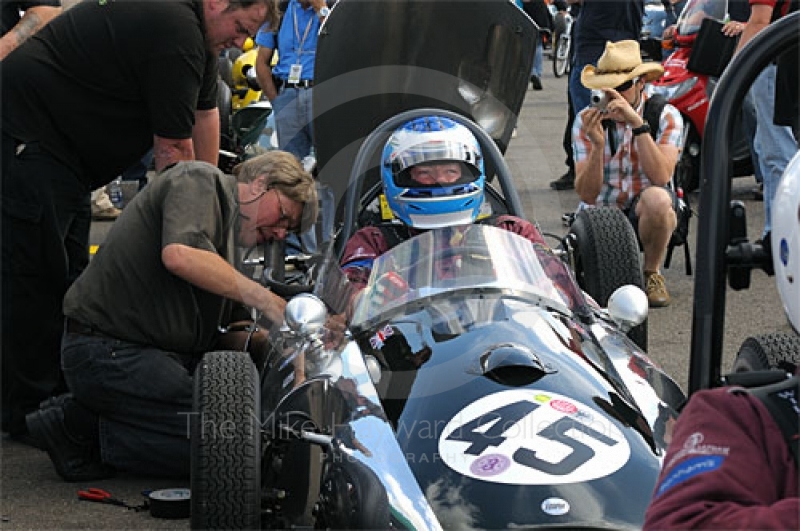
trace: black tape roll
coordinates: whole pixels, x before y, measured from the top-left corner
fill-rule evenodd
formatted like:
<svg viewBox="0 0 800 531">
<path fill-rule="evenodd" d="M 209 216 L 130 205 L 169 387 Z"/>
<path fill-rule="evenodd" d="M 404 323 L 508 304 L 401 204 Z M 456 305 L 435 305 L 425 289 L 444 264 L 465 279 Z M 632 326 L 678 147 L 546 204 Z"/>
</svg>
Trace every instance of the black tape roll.
<svg viewBox="0 0 800 531">
<path fill-rule="evenodd" d="M 188 518 L 190 515 L 190 502 L 191 498 L 189 489 L 180 488 L 174 489 L 166 489 L 153 491 L 149 493 L 148 497 L 151 516 L 164 519 L 177 519 Z"/>
</svg>

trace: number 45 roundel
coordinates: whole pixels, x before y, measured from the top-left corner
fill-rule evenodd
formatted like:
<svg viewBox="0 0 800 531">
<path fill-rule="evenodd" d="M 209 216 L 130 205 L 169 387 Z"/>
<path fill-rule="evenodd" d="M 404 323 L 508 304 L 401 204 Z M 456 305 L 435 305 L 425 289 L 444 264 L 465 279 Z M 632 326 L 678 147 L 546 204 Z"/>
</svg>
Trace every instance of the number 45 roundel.
<svg viewBox="0 0 800 531">
<path fill-rule="evenodd" d="M 630 447 L 623 434 L 609 419 L 578 402 L 556 393 L 531 390 L 509 390 L 484 397 L 470 404 L 460 411 L 448 422 L 440 438 L 438 447 L 441 458 L 449 467 L 464 475 L 486 481 L 509 484 L 542 485 L 564 484 L 587 481 L 613 474 L 627 462 L 630 456 Z"/>
</svg>

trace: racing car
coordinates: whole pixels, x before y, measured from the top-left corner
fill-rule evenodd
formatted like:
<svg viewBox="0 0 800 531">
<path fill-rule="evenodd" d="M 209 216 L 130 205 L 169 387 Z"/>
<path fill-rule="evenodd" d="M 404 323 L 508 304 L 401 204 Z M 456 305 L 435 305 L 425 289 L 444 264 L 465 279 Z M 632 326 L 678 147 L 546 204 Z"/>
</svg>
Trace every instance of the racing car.
<svg viewBox="0 0 800 531">
<path fill-rule="evenodd" d="M 485 224 L 431 229 L 393 247 L 374 262 L 367 286 L 356 297 L 338 265 L 344 242 L 362 226 L 384 223 L 378 160 L 388 136 L 401 124 L 420 116 L 440 115 L 467 127 L 480 143 L 488 178 L 484 207 L 488 213 L 524 216 L 504 155 L 528 82 L 537 29 L 523 13 L 508 1 L 457 2 L 340 0 L 326 19 L 320 34 L 314 92 L 316 148 L 319 171 L 341 198 L 339 231 L 314 269 L 312 283 L 288 301 L 284 324 L 271 328 L 262 357 L 242 352 L 210 352 L 200 362 L 195 377 L 195 420 L 192 425 L 192 527 L 206 529 L 292 528 L 296 527 L 382 529 L 504 528 L 639 529 L 658 474 L 670 427 L 685 396 L 680 387 L 648 358 L 635 331 L 645 323 L 647 304 L 641 285 L 639 249 L 629 223 L 614 210 L 588 208 L 562 243 L 551 248 Z M 381 278 L 390 273 L 407 279 L 408 291 L 390 300 L 377 296 Z M 328 326 L 331 316 L 347 311 L 350 317 L 348 330 L 342 335 Z M 445 259 L 458 264 L 445 279 L 437 274 L 437 261 Z M 602 253 L 614 247 L 614 260 Z"/>
</svg>

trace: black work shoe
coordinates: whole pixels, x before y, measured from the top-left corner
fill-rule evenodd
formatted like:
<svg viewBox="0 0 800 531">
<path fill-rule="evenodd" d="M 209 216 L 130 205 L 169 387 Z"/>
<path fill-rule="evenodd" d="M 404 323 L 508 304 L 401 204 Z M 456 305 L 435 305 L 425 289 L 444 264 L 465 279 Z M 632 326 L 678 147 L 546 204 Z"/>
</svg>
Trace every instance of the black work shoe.
<svg viewBox="0 0 800 531">
<path fill-rule="evenodd" d="M 115 476 L 113 469 L 103 464 L 100 459 L 98 441 L 80 441 L 68 433 L 65 423 L 64 409 L 66 401 L 56 405 L 30 413 L 26 418 L 29 431 L 32 436 L 43 444 L 57 472 L 67 482 L 81 482 L 105 479 Z"/>
<path fill-rule="evenodd" d="M 63 394 L 49 397 L 41 402 L 39 405 L 39 409 L 47 409 L 51 407 L 64 406 L 68 401 L 73 400 L 73 395 L 70 393 L 65 393 Z"/>
<path fill-rule="evenodd" d="M 557 179 L 550 182 L 550 187 L 555 190 L 565 190 L 574 189 L 575 175 L 573 170 L 568 170 L 567 172 Z"/>
<path fill-rule="evenodd" d="M 543 88 L 541 81 L 539 77 L 535 75 L 531 75 L 530 79 L 532 86 L 533 90 L 542 90 Z"/>
</svg>

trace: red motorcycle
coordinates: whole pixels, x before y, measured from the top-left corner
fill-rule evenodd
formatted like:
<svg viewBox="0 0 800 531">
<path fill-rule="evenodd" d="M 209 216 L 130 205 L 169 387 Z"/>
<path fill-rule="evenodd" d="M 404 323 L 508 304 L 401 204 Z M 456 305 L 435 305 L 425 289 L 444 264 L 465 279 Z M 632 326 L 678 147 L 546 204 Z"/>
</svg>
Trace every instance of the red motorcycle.
<svg viewBox="0 0 800 531">
<path fill-rule="evenodd" d="M 684 124 L 684 148 L 676 169 L 675 184 L 687 192 L 698 189 L 700 181 L 700 159 L 705 123 L 711 97 L 721 74 L 735 49 L 738 37 L 726 37 L 719 31 L 727 15 L 727 0 L 689 0 L 678 19 L 672 40 L 675 50 L 663 63 L 665 71 L 663 76 L 648 86 L 648 92 L 661 94 L 682 113 Z M 748 141 L 741 126 L 737 123 L 737 133 L 730 151 L 733 161 L 733 176 L 748 176 L 754 174 Z"/>
</svg>

